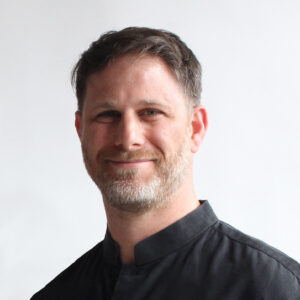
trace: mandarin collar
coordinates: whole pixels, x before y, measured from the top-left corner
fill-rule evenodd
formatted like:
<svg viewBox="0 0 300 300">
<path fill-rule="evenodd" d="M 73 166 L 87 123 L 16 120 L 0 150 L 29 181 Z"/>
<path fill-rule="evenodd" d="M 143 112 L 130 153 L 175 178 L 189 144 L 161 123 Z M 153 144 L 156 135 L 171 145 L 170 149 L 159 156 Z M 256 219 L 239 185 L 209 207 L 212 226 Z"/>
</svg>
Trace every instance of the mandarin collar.
<svg viewBox="0 0 300 300">
<path fill-rule="evenodd" d="M 218 219 L 212 209 L 208 201 L 204 200 L 200 201 L 201 205 L 185 216 L 162 230 L 136 244 L 134 251 L 135 255 L 135 265 L 142 265 L 161 258 L 179 249 L 204 232 L 211 226 L 218 221 Z M 121 263 L 120 258 L 120 250 L 119 246 L 112 238 L 108 228 L 104 240 L 104 258 L 106 262 L 118 265 Z"/>
</svg>

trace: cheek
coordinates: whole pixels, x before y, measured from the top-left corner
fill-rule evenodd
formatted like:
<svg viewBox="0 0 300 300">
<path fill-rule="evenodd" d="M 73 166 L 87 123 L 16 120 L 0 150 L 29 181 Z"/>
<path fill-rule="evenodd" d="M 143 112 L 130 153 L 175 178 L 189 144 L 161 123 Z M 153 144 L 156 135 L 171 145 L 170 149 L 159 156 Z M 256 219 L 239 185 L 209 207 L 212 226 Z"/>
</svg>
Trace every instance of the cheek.
<svg viewBox="0 0 300 300">
<path fill-rule="evenodd" d="M 87 148 L 88 148 L 90 153 L 96 152 L 103 147 L 104 144 L 108 142 L 109 136 L 110 135 L 106 134 L 104 130 L 99 130 L 98 126 L 96 125 L 92 125 L 87 127 L 86 127 L 84 131 L 82 133 L 82 144 Z"/>
<path fill-rule="evenodd" d="M 165 155 L 168 155 L 168 152 L 174 150 L 176 144 L 176 140 L 177 142 L 179 137 L 178 135 L 179 131 L 175 129 L 171 130 L 170 126 L 161 126 L 153 130 L 152 129 L 148 136 L 147 140 L 151 143 L 151 145 L 158 149 L 159 151 Z"/>
</svg>

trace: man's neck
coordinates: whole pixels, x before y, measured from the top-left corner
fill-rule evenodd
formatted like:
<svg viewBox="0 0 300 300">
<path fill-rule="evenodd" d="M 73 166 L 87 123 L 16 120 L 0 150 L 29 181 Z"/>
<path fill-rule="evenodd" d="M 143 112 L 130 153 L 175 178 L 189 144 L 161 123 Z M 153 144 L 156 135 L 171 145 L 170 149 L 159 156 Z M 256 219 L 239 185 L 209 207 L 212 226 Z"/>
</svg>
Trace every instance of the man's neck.
<svg viewBox="0 0 300 300">
<path fill-rule="evenodd" d="M 135 263 L 134 248 L 136 244 L 150 236 L 162 230 L 180 219 L 198 207 L 200 204 L 195 195 L 193 189 L 190 189 L 187 193 L 182 190 L 171 199 L 165 207 L 157 209 L 153 209 L 145 213 L 140 215 L 123 212 L 105 203 L 106 214 L 107 216 L 108 227 L 113 239 L 119 244 L 120 248 L 121 260 L 123 264 L 131 264 Z"/>
</svg>

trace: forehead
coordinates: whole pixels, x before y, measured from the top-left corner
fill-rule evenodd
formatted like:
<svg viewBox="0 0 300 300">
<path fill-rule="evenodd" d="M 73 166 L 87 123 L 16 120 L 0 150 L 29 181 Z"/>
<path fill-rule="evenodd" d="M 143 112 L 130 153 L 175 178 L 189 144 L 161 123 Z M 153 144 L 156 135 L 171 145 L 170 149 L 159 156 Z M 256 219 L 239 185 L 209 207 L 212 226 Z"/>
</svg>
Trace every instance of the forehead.
<svg viewBox="0 0 300 300">
<path fill-rule="evenodd" d="M 115 80 L 120 79 L 124 80 L 126 78 L 122 78 L 121 74 L 127 73 L 132 73 L 132 75 L 137 75 L 145 77 L 152 72 L 160 73 L 163 77 L 163 75 L 172 77 L 174 81 L 178 82 L 177 81 L 175 76 L 163 59 L 157 56 L 146 54 L 125 54 L 110 61 L 106 67 L 94 73 L 88 78 L 87 83 L 94 80 L 98 77 L 101 77 L 102 73 L 107 78 L 113 75 Z"/>
<path fill-rule="evenodd" d="M 135 101 L 148 99 L 150 100 L 154 99 L 169 102 L 175 104 L 180 97 L 180 102 L 185 102 L 185 95 L 175 76 L 163 60 L 159 57 L 147 55 L 137 55 L 129 54 L 118 58 L 113 61 L 105 68 L 91 75 L 87 81 L 85 102 L 95 102 L 107 100 L 121 101 L 125 99 Z"/>
</svg>

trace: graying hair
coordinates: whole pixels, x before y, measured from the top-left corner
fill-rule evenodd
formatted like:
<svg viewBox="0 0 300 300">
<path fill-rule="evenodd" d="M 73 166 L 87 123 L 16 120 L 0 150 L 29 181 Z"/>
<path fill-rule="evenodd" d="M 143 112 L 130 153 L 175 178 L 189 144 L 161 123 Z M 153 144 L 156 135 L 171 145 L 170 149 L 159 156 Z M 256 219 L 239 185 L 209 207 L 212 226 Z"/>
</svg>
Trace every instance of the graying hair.
<svg viewBox="0 0 300 300">
<path fill-rule="evenodd" d="M 110 31 L 100 36 L 100 38 L 91 44 L 89 48 L 82 54 L 79 60 L 76 64 L 72 72 L 72 83 L 76 91 L 78 111 L 82 111 L 86 88 L 86 82 L 88 77 L 92 74 L 106 67 L 110 62 L 123 55 L 132 53 L 137 55 L 142 54 L 147 54 L 160 57 L 167 65 L 173 73 L 184 91 L 189 101 L 190 108 L 200 104 L 201 88 L 201 65 L 193 53 L 178 36 L 170 32 L 163 30 L 153 29 L 142 27 L 129 27 L 119 31 Z"/>
</svg>

